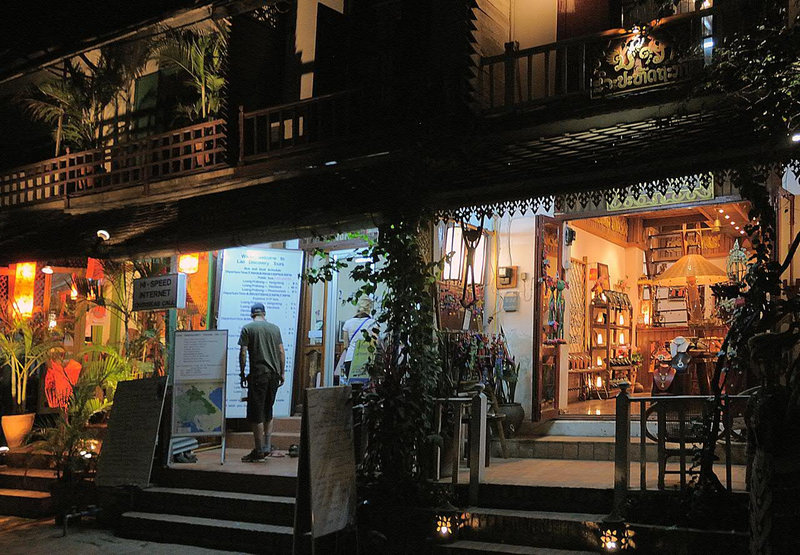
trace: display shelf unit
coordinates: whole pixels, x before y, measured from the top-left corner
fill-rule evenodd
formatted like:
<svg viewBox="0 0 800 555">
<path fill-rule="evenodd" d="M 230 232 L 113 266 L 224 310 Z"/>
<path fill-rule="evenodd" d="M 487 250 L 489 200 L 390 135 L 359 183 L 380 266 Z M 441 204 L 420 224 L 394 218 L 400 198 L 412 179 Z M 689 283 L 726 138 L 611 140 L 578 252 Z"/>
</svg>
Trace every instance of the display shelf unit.
<svg viewBox="0 0 800 555">
<path fill-rule="evenodd" d="M 636 381 L 636 370 L 638 366 L 629 362 L 632 347 L 633 335 L 633 312 L 629 297 L 624 293 L 612 291 L 606 291 L 592 299 L 590 314 L 591 318 L 590 353 L 592 364 L 594 368 L 605 370 L 610 380 L 625 379 L 632 384 Z"/>
</svg>

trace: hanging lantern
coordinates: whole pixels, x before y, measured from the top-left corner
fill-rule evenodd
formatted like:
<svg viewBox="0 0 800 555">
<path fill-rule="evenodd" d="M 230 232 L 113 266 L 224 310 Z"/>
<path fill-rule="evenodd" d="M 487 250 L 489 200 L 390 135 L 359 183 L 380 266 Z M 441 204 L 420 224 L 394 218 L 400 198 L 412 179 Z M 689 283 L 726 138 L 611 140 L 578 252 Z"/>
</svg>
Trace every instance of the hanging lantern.
<svg viewBox="0 0 800 555">
<path fill-rule="evenodd" d="M 740 246 L 738 239 L 736 239 L 733 247 L 729 252 L 729 254 L 726 260 L 726 271 L 728 278 L 732 281 L 740 283 L 744 281 L 744 278 L 747 272 L 747 266 L 748 256 L 747 251 Z"/>
<path fill-rule="evenodd" d="M 199 253 L 192 253 L 190 254 L 186 254 L 180 255 L 178 265 L 178 271 L 187 274 L 192 274 L 197 273 L 199 266 Z"/>
<path fill-rule="evenodd" d="M 36 273 L 36 262 L 25 262 L 16 264 L 14 291 L 14 304 L 21 317 L 27 318 L 32 316 L 34 305 L 34 284 Z"/>
</svg>

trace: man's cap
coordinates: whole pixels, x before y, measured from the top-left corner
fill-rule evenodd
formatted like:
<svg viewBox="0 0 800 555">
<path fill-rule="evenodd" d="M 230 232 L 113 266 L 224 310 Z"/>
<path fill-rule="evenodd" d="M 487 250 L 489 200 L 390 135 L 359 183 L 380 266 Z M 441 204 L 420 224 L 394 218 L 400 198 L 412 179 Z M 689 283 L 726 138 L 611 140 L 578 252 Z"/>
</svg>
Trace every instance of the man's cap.
<svg viewBox="0 0 800 555">
<path fill-rule="evenodd" d="M 265 307 L 263 303 L 254 303 L 251 307 L 251 315 L 259 314 L 265 314 Z"/>
</svg>

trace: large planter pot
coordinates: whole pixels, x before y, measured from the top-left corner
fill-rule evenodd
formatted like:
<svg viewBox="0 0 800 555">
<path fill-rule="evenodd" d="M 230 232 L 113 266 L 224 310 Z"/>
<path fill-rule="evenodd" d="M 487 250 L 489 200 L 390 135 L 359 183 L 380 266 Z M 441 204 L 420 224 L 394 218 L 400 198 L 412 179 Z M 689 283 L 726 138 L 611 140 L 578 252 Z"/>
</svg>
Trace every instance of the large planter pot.
<svg viewBox="0 0 800 555">
<path fill-rule="evenodd" d="M 505 419 L 503 421 L 503 429 L 506 438 L 511 438 L 518 432 L 524 419 L 524 410 L 521 404 L 517 403 L 503 403 L 499 405 L 499 412 L 505 415 Z"/>
<path fill-rule="evenodd" d="M 33 427 L 35 413 L 28 413 L 17 415 L 6 415 L 2 417 L 2 428 L 7 444 L 9 448 L 15 448 L 21 446 Z"/>
</svg>

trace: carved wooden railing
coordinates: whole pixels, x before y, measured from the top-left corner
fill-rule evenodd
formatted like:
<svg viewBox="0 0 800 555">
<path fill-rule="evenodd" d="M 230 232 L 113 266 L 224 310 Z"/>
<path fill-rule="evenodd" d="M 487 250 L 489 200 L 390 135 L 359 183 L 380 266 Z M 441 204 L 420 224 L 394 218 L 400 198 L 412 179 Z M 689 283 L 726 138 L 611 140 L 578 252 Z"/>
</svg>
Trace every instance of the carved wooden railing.
<svg viewBox="0 0 800 555">
<path fill-rule="evenodd" d="M 658 466 L 656 488 L 662 490 L 666 488 L 665 478 L 666 474 L 677 474 L 679 478 L 678 488 L 685 490 L 689 482 L 688 476 L 699 473 L 699 468 L 695 468 L 694 452 L 699 450 L 706 436 L 701 424 L 713 406 L 713 395 L 681 395 L 631 396 L 628 392 L 629 384 L 622 382 L 620 392 L 616 398 L 615 462 L 614 485 L 615 512 L 621 510 L 631 489 L 631 472 L 632 454 L 637 456 L 639 470 L 638 489 L 644 491 L 648 489 L 648 460 L 654 458 Z M 723 395 L 722 429 L 719 439 L 721 443 L 725 476 L 722 482 L 729 492 L 733 490 L 733 445 L 737 433 L 736 422 L 744 412 L 749 395 Z M 637 425 L 632 427 L 631 409 L 632 404 L 638 404 Z M 667 466 L 667 457 L 678 457 L 677 470 Z M 632 437 L 632 431 L 638 430 L 638 437 Z"/>
<path fill-rule="evenodd" d="M 589 97 L 593 86 L 593 73 L 608 54 L 605 50 L 610 41 L 623 40 L 635 34 L 619 30 L 559 41 L 553 43 L 522 49 L 512 42 L 505 44 L 505 53 L 481 58 L 478 69 L 476 99 L 479 109 L 486 112 L 501 112 L 576 96 Z M 671 17 L 659 22 L 657 28 L 663 30 L 678 30 L 691 39 L 698 52 L 714 47 L 711 33 L 713 9 L 704 9 L 696 12 Z"/>
<path fill-rule="evenodd" d="M 95 192 L 140 185 L 148 192 L 149 183 L 188 175 L 225 166 L 226 128 L 224 120 L 213 120 L 102 148 L 71 153 L 0 173 L 0 208 L 27 205 L 62 199 L 68 204 L 69 198 Z"/>
<path fill-rule="evenodd" d="M 339 139 L 354 132 L 358 125 L 359 117 L 357 91 L 344 91 L 257 110 L 245 112 L 242 106 L 239 112 L 239 164 L 265 159 L 317 143 Z"/>
</svg>

